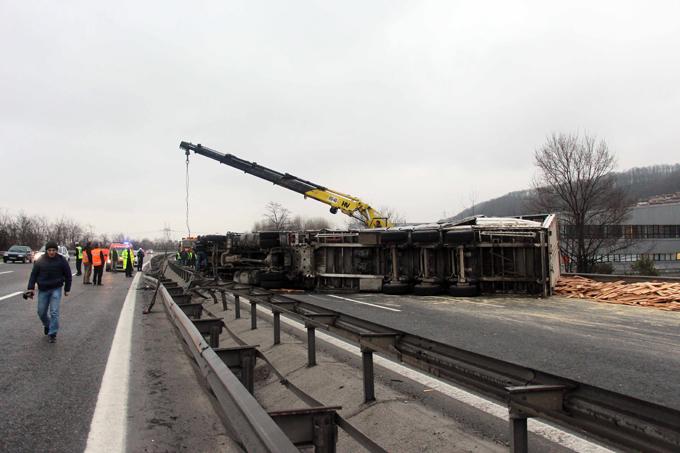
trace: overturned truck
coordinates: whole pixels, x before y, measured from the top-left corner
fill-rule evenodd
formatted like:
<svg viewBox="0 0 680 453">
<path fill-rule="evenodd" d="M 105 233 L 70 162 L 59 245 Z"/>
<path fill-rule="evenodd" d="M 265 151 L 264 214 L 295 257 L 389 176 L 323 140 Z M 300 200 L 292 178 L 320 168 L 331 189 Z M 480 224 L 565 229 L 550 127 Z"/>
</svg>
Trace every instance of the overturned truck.
<svg viewBox="0 0 680 453">
<path fill-rule="evenodd" d="M 396 294 L 472 296 L 480 294 L 507 293 L 549 296 L 559 275 L 559 257 L 556 219 L 554 215 L 507 218 L 477 216 L 452 223 L 411 225 L 382 228 L 339 231 L 271 231 L 251 233 L 231 233 L 199 237 L 198 244 L 208 256 L 206 274 L 246 284 L 258 285 L 268 289 L 293 288 L 322 291 L 366 291 Z"/>
</svg>

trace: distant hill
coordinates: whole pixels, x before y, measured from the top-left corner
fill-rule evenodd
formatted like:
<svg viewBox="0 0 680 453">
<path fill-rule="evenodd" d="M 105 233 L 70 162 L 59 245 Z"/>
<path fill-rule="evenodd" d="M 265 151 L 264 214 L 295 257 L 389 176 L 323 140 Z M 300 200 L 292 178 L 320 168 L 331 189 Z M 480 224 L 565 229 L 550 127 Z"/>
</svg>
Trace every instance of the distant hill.
<svg viewBox="0 0 680 453">
<path fill-rule="evenodd" d="M 638 201 L 645 201 L 664 194 L 669 194 L 680 192 L 680 163 L 671 165 L 657 165 L 645 167 L 637 167 L 623 172 L 615 173 L 616 184 L 627 188 L 632 199 Z M 489 216 L 511 216 L 529 214 L 533 214 L 531 203 L 532 189 L 507 193 L 500 197 L 479 203 L 472 207 L 465 209 L 454 216 L 443 220 L 455 220 L 464 218 L 469 216 L 483 214 Z"/>
</svg>

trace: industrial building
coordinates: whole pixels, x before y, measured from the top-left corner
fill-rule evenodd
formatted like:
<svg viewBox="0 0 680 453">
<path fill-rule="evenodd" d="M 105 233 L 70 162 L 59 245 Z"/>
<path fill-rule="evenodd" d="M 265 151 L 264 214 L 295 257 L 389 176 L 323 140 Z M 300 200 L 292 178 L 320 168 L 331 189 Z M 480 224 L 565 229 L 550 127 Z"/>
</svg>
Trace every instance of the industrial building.
<svg viewBox="0 0 680 453">
<path fill-rule="evenodd" d="M 622 225 L 607 225 L 592 234 L 604 234 L 608 238 L 619 238 L 619 245 L 611 253 L 601 256 L 601 261 L 612 264 L 615 273 L 631 273 L 631 265 L 645 255 L 652 260 L 657 270 L 662 274 L 680 274 L 680 200 L 673 199 L 673 201 L 664 203 L 644 202 L 637 205 L 632 209 L 627 220 Z"/>
</svg>

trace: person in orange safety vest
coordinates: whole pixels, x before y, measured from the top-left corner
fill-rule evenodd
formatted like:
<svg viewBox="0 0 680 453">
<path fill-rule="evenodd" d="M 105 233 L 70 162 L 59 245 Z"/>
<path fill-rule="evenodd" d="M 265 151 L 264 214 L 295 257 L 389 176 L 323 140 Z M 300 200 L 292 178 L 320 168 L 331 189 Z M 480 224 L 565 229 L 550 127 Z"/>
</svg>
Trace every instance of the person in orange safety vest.
<svg viewBox="0 0 680 453">
<path fill-rule="evenodd" d="M 98 242 L 92 250 L 92 264 L 94 271 L 93 280 L 93 284 L 101 286 L 101 283 L 103 271 L 103 267 L 105 262 L 103 250 Z"/>
</svg>

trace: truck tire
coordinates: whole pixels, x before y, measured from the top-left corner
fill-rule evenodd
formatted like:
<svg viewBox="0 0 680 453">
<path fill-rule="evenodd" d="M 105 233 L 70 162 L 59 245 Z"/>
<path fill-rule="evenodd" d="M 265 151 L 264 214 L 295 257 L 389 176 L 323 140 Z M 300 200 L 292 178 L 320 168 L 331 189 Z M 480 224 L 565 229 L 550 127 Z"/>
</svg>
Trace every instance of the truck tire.
<svg viewBox="0 0 680 453">
<path fill-rule="evenodd" d="M 424 284 L 420 284 L 413 287 L 413 294 L 421 296 L 428 296 L 439 295 L 443 293 L 444 291 L 442 287 L 437 285 Z"/>
<path fill-rule="evenodd" d="M 448 290 L 449 295 L 456 297 L 472 297 L 479 296 L 480 292 L 478 287 L 474 285 L 459 286 L 455 285 L 451 285 Z"/>
<path fill-rule="evenodd" d="M 282 280 L 261 280 L 259 286 L 265 289 L 278 289 L 282 287 L 284 283 Z"/>
<path fill-rule="evenodd" d="M 411 236 L 414 243 L 440 243 L 441 239 L 440 231 L 436 230 L 431 230 L 427 231 L 413 231 Z"/>
<path fill-rule="evenodd" d="M 447 231 L 445 237 L 445 243 L 455 245 L 460 245 L 471 244 L 475 242 L 475 231 Z"/>
<path fill-rule="evenodd" d="M 410 285 L 406 283 L 400 282 L 390 283 L 383 284 L 382 291 L 384 294 L 393 295 L 400 295 L 407 294 L 411 289 Z"/>
<path fill-rule="evenodd" d="M 409 235 L 408 231 L 385 231 L 380 233 L 381 243 L 389 243 L 402 244 L 408 242 L 408 235 Z"/>
<path fill-rule="evenodd" d="M 283 281 L 285 278 L 285 273 L 282 271 L 272 271 L 268 272 L 262 272 L 259 277 L 260 282 L 269 281 Z"/>
</svg>

